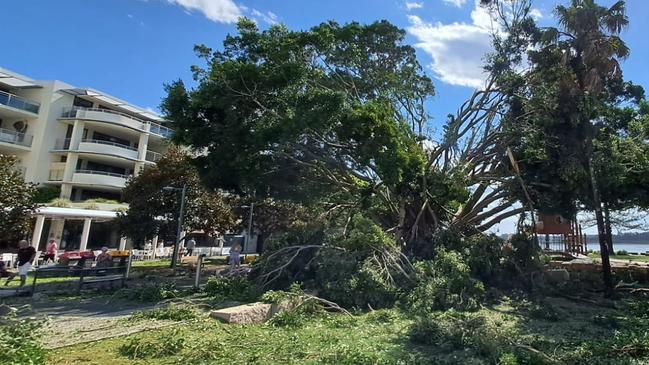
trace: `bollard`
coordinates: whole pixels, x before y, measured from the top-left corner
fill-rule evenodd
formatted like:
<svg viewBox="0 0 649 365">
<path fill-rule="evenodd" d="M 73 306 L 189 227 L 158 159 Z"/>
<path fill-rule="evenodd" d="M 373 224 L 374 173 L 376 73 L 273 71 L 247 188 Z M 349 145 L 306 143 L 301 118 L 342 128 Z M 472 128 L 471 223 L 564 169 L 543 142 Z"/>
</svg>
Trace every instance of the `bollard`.
<svg viewBox="0 0 649 365">
<path fill-rule="evenodd" d="M 132 253 L 130 250 L 129 252 L 127 264 L 126 270 L 126 274 L 125 276 L 127 280 L 129 276 L 132 263 Z"/>
<path fill-rule="evenodd" d="M 199 288 L 199 285 L 201 270 L 203 260 L 206 255 L 204 254 L 200 254 L 197 259 L 196 269 L 194 286 L 195 288 Z"/>
</svg>

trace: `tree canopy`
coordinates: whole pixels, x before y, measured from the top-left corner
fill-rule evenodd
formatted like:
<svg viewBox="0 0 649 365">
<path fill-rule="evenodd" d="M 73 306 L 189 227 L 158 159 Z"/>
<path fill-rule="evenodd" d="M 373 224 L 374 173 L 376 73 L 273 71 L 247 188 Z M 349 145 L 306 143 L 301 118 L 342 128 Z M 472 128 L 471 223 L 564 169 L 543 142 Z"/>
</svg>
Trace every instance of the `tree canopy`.
<svg viewBox="0 0 649 365">
<path fill-rule="evenodd" d="M 17 171 L 17 158 L 14 156 L 0 154 L 0 242 L 12 242 L 25 237 L 29 232 L 31 228 L 31 215 L 37 206 L 34 198 L 37 192 L 35 185 L 30 183 L 25 182 L 21 172 Z"/>
<path fill-rule="evenodd" d="M 155 166 L 146 167 L 139 175 L 130 179 L 127 183 L 123 192 L 124 200 L 130 204 L 127 211 L 118 213 L 117 221 L 122 233 L 140 243 L 157 235 L 164 239 L 175 237 L 178 217 L 181 200 L 180 191 L 168 192 L 163 190 L 163 186 L 181 189 L 185 184 L 187 187 L 185 213 L 183 224 L 183 228 L 187 230 L 203 230 L 208 233 L 216 231 L 223 233 L 232 228 L 236 223 L 231 209 L 223 196 L 217 193 L 206 191 L 201 182 L 195 167 L 189 163 L 190 157 L 187 153 L 176 147 L 171 147 L 167 153 L 159 160 Z"/>
<path fill-rule="evenodd" d="M 491 90 L 480 91 L 451 118 L 443 136 L 433 136 L 428 130 L 429 119 L 423 105 L 435 90 L 416 58 L 414 48 L 404 43 L 405 32 L 385 21 L 364 25 L 353 23 L 343 25 L 333 22 L 324 23 L 307 31 L 291 31 L 279 24 L 261 32 L 252 21 L 243 19 L 237 25 L 238 34 L 226 37 L 222 50 L 215 51 L 203 45 L 196 47 L 197 54 L 205 60 L 207 67 L 193 67 L 197 87 L 189 91 L 180 80 L 170 84 L 162 109 L 177 124 L 176 142 L 189 146 L 200 154 L 194 161 L 205 181 L 212 187 L 259 199 L 270 197 L 318 206 L 327 214 L 350 216 L 360 210 L 403 242 L 428 241 L 436 231 L 453 224 L 475 226 L 487 221 L 484 230 L 499 220 L 488 221 L 494 215 L 505 209 L 499 208 L 487 214 L 480 211 L 503 196 L 501 190 L 486 194 L 484 175 L 491 173 L 496 146 L 490 126 L 495 116 L 495 96 Z M 476 184 L 483 184 L 472 199 L 466 201 L 475 189 L 469 188 Z"/>
</svg>

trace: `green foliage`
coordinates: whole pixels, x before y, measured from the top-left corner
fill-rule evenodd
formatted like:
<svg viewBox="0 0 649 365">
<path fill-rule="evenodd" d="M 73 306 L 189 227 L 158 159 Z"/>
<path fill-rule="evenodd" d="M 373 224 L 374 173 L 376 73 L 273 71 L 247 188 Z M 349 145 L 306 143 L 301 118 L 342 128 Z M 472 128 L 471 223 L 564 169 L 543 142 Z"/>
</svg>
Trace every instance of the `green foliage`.
<svg viewBox="0 0 649 365">
<path fill-rule="evenodd" d="M 444 310 L 452 308 L 459 310 L 475 310 L 479 308 L 479 302 L 484 293 L 484 286 L 481 282 L 471 278 L 470 268 L 462 259 L 460 255 L 455 252 L 440 249 L 433 260 L 416 262 L 415 267 L 419 283 L 407 296 L 407 309 L 416 314 L 425 315 L 438 310 Z"/>
<path fill-rule="evenodd" d="M 157 308 L 150 310 L 142 311 L 138 311 L 131 314 L 130 318 L 134 320 L 150 319 L 179 321 L 190 320 L 196 318 L 196 312 L 191 308 L 187 306 L 173 305 L 161 308 Z"/>
<path fill-rule="evenodd" d="M 38 340 L 38 332 L 43 323 L 28 318 L 20 319 L 11 314 L 8 316 L 3 316 L 2 322 L 0 322 L 0 363 L 10 365 L 38 365 L 45 364 L 47 358 L 48 358 L 46 350 L 41 346 Z"/>
<path fill-rule="evenodd" d="M 50 201 L 47 205 L 52 207 L 69 208 L 70 208 L 72 203 L 69 199 L 61 198 L 55 198 Z"/>
<path fill-rule="evenodd" d="M 174 328 L 159 335 L 154 338 L 148 338 L 141 336 L 133 337 L 126 343 L 120 346 L 118 350 L 120 355 L 133 360 L 141 359 L 160 358 L 174 355 L 180 352 L 186 345 L 186 341 L 180 334 L 179 330 Z"/>
<path fill-rule="evenodd" d="M 273 246 L 279 249 L 291 246 L 315 245 L 296 254 L 292 251 L 287 251 L 286 255 L 280 255 L 273 251 L 266 252 L 254 265 L 253 276 L 257 278 L 282 266 L 286 267 L 271 284 L 273 289 L 286 289 L 292 282 L 303 282 L 306 288 L 315 290 L 322 297 L 349 308 L 354 307 L 365 308 L 369 305 L 374 308 L 383 308 L 393 305 L 400 291 L 408 282 L 394 265 L 403 259 L 393 240 L 373 221 L 358 214 L 352 217 L 348 225 L 348 233 L 344 236 L 308 228 L 283 236 L 282 240 L 273 241 Z M 407 262 L 402 262 L 405 271 L 410 270 Z"/>
<path fill-rule="evenodd" d="M 542 262 L 542 253 L 539 245 L 535 242 L 533 237 L 528 235 L 519 233 L 512 236 L 508 241 L 509 245 L 505 251 L 506 261 L 515 267 L 517 273 L 529 273 L 540 269 Z"/>
<path fill-rule="evenodd" d="M 384 308 L 393 305 L 398 296 L 401 289 L 397 283 L 405 284 L 405 280 L 396 269 L 385 264 L 380 257 L 384 254 L 399 258 L 399 252 L 392 239 L 372 221 L 357 214 L 351 220 L 348 235 L 334 242 L 345 250 L 330 250 L 318 252 L 313 262 L 315 274 L 314 282 L 314 289 L 318 290 L 323 297 L 331 300 L 345 307 L 354 307 L 365 308 L 369 305 L 373 308 Z"/>
<path fill-rule="evenodd" d="M 37 191 L 35 184 L 25 182 L 22 174 L 17 169 L 18 160 L 15 156 L 0 154 L 0 241 L 14 241 L 24 237 L 29 231 L 31 227 L 31 214 L 36 208 L 35 198 Z"/>
<path fill-rule="evenodd" d="M 43 204 L 48 203 L 54 199 L 58 198 L 60 195 L 60 187 L 43 186 L 39 186 L 34 197 L 34 202 Z"/>
<path fill-rule="evenodd" d="M 176 287 L 174 283 L 168 282 L 161 283 L 148 284 L 134 290 L 126 289 L 126 296 L 132 299 L 147 302 L 158 302 L 165 299 L 169 299 L 178 297 L 182 294 Z"/>
<path fill-rule="evenodd" d="M 214 276 L 209 278 L 205 287 L 205 293 L 210 296 L 219 300 L 232 300 L 244 302 L 251 302 L 256 300 L 259 296 L 257 288 L 245 277 L 236 277 Z"/>
</svg>

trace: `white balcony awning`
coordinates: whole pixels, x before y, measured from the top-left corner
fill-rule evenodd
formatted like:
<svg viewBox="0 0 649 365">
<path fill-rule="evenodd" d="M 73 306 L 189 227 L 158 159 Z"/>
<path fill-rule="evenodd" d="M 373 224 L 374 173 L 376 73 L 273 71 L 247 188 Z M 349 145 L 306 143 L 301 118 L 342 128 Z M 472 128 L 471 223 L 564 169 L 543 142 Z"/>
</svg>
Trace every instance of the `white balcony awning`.
<svg viewBox="0 0 649 365">
<path fill-rule="evenodd" d="M 36 216 L 44 216 L 48 218 L 87 219 L 86 218 L 106 220 L 110 220 L 116 218 L 118 212 L 112 211 L 93 210 L 87 209 L 53 207 L 39 207 L 33 215 Z"/>
<path fill-rule="evenodd" d="M 15 74 L 6 71 L 0 68 L 0 83 L 10 87 L 21 88 L 32 88 L 36 87 L 40 88 L 41 86 L 35 83 L 30 79 L 25 77 L 21 77 Z"/>
<path fill-rule="evenodd" d="M 113 106 L 126 112 L 135 114 L 139 118 L 151 121 L 160 122 L 165 122 L 163 118 L 149 110 L 138 107 L 127 102 L 93 89 L 79 88 L 75 89 L 61 90 L 63 91 L 76 96 L 81 96 L 85 98 Z"/>
</svg>

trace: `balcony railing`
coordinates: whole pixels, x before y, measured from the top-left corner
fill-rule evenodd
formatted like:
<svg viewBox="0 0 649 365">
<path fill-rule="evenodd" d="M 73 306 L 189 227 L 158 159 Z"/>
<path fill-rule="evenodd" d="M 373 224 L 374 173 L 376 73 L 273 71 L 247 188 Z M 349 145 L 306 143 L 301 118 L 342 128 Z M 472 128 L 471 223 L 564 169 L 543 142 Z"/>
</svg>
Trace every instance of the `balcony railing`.
<svg viewBox="0 0 649 365">
<path fill-rule="evenodd" d="M 0 128 L 0 142 L 4 142 L 29 147 L 32 145 L 33 136 L 31 135 L 5 129 Z"/>
<path fill-rule="evenodd" d="M 155 162 L 159 161 L 162 157 L 162 154 L 152 151 L 147 151 L 145 157 L 146 161 Z"/>
<path fill-rule="evenodd" d="M 78 118 L 78 111 L 84 111 L 104 113 L 116 115 L 132 120 L 140 125 L 140 129 L 145 130 L 147 124 L 150 125 L 149 129 L 150 133 L 156 134 L 166 138 L 170 138 L 173 133 L 173 130 L 167 127 L 151 122 L 140 119 L 124 113 L 107 109 L 99 108 L 91 108 L 73 107 L 63 109 L 62 118 Z"/>
<path fill-rule="evenodd" d="M 64 170 L 62 169 L 53 169 L 49 171 L 49 181 L 63 181 L 64 174 Z"/>
<path fill-rule="evenodd" d="M 109 172 L 96 170 L 79 169 L 79 170 L 74 171 L 77 173 L 86 174 L 100 175 L 116 177 L 125 179 L 130 177 L 130 175 L 127 175 Z"/>
<path fill-rule="evenodd" d="M 38 114 L 40 107 L 40 103 L 33 101 L 27 99 L 4 91 L 0 91 L 0 104 L 4 105 L 36 114 Z"/>
<path fill-rule="evenodd" d="M 107 145 L 113 146 L 130 150 L 135 151 L 137 151 L 137 148 L 132 147 L 128 145 L 118 143 L 109 141 L 94 139 L 82 139 L 81 143 L 91 143 Z"/>
<path fill-rule="evenodd" d="M 170 138 L 173 134 L 173 130 L 167 127 L 154 123 L 150 123 L 150 127 L 149 131 L 154 134 L 159 135 L 166 138 Z"/>
</svg>

